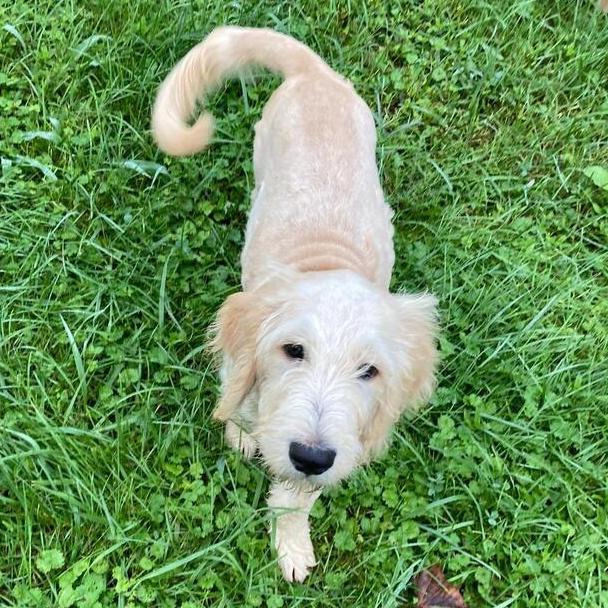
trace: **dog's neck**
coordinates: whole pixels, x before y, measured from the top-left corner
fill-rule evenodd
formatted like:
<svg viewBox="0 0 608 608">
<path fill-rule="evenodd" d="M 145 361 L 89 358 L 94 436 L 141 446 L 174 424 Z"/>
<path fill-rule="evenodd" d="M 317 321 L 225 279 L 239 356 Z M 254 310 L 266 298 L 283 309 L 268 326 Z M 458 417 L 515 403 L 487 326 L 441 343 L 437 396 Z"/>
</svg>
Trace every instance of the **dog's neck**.
<svg viewBox="0 0 608 608">
<path fill-rule="evenodd" d="M 364 246 L 358 247 L 338 235 L 327 232 L 318 234 L 306 239 L 304 243 L 293 247 L 286 260 L 288 264 L 303 272 L 314 271 L 339 270 L 350 270 L 373 281 L 374 258 Z"/>
</svg>

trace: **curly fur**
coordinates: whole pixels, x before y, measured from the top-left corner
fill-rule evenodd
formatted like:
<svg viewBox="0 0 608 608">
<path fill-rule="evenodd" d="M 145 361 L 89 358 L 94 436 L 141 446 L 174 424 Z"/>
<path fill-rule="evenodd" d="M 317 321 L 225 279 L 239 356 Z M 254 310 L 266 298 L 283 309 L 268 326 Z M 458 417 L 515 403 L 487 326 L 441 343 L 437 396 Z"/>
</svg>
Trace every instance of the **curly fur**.
<svg viewBox="0 0 608 608">
<path fill-rule="evenodd" d="M 276 479 L 268 503 L 277 512 L 275 544 L 283 573 L 288 580 L 303 580 L 314 563 L 306 516 L 321 487 L 342 481 L 354 468 L 383 452 L 399 415 L 427 400 L 433 390 L 435 365 L 436 303 L 434 296 L 390 294 L 389 285 L 394 261 L 392 212 L 383 197 L 375 161 L 375 129 L 372 114 L 350 83 L 334 72 L 308 48 L 289 37 L 267 30 L 227 27 L 216 29 L 177 64 L 160 88 L 153 112 L 152 129 L 159 146 L 169 154 L 189 155 L 207 146 L 212 135 L 213 118 L 206 113 L 191 126 L 187 125 L 199 101 L 225 77 L 257 64 L 281 73 L 285 80 L 272 96 L 255 128 L 254 157 L 255 186 L 242 257 L 242 291 L 230 296 L 220 309 L 214 328 L 213 348 L 221 357 L 222 394 L 214 416 L 227 423 L 227 440 L 250 456 L 257 450 Z M 329 447 L 337 453 L 332 467 L 320 474 L 307 476 L 296 470 L 288 455 L 290 442 Z M 306 356 L 296 362 L 285 355 L 284 344 L 302 344 Z M 371 364 L 379 370 L 376 377 L 362 380 L 361 371 Z M 301 511 L 287 515 L 276 510 L 290 506 Z"/>
</svg>

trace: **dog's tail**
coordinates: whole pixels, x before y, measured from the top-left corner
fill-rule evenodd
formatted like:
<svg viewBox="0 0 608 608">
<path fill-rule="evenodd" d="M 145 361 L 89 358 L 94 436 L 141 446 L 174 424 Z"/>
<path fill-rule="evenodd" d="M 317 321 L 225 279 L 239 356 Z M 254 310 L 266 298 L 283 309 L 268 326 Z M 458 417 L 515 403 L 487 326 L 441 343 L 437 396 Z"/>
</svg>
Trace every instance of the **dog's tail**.
<svg viewBox="0 0 608 608">
<path fill-rule="evenodd" d="M 152 133 L 159 147 L 168 154 L 176 156 L 191 155 L 205 148 L 209 143 L 213 133 L 213 116 L 205 112 L 192 126 L 188 125 L 198 102 L 224 79 L 252 65 L 259 65 L 281 74 L 284 78 L 312 71 L 331 71 L 327 65 L 306 46 L 290 37 L 267 29 L 232 27 L 216 28 L 206 39 L 190 50 L 172 70 L 159 89 L 152 113 Z"/>
</svg>

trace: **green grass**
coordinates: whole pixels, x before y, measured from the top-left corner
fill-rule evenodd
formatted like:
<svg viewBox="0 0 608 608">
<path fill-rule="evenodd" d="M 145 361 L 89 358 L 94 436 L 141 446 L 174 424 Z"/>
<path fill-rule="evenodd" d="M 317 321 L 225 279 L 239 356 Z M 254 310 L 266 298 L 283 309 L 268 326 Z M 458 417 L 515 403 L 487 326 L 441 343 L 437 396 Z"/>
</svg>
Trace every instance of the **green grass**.
<svg viewBox="0 0 608 608">
<path fill-rule="evenodd" d="M 358 608 L 412 605 L 412 574 L 438 561 L 472 606 L 606 607 L 608 601 L 608 192 L 583 173 L 591 165 L 608 169 L 608 18 L 590 0 L 312 1 L 293 3 L 164 0 L 50 1 L 0 0 L 0 471 L 0 605 L 31 607 L 353 606 Z M 225 448 L 219 426 L 210 419 L 218 386 L 203 348 L 207 326 L 224 297 L 239 286 L 238 262 L 252 181 L 252 127 L 278 79 L 230 84 L 211 100 L 218 122 L 217 143 L 196 158 L 175 160 L 158 153 L 148 133 L 150 108 L 157 85 L 183 53 L 217 24 L 273 26 L 303 40 L 352 81 L 374 112 L 378 128 L 378 154 L 386 196 L 396 211 L 395 289 L 428 289 L 440 297 L 442 324 L 440 386 L 428 409 L 399 426 L 389 455 L 326 494 L 313 510 L 313 538 L 320 564 L 305 585 L 287 585 L 279 576 L 266 532 L 268 475 Z"/>
</svg>

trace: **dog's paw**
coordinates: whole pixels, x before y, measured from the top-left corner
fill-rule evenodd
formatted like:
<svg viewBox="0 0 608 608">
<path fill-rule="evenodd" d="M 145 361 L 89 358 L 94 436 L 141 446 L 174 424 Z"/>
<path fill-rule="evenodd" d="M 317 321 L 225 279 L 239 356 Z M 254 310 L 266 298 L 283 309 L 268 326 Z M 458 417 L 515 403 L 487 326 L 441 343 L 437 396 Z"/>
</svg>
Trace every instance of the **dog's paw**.
<svg viewBox="0 0 608 608">
<path fill-rule="evenodd" d="M 226 424 L 226 439 L 230 446 L 237 451 L 241 451 L 245 458 L 248 459 L 252 458 L 255 454 L 257 450 L 257 445 L 255 439 L 249 434 L 244 431 L 235 423 L 229 420 Z"/>
<path fill-rule="evenodd" d="M 314 551 L 308 530 L 297 530 L 290 526 L 283 526 L 279 524 L 276 531 L 275 546 L 277 552 L 279 565 L 281 569 L 284 579 L 288 582 L 303 582 L 309 574 L 311 568 L 315 566 L 316 562 Z"/>
</svg>

